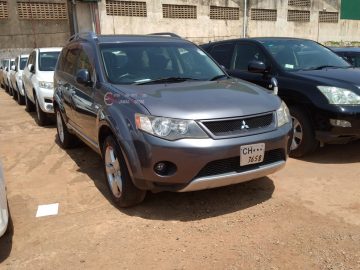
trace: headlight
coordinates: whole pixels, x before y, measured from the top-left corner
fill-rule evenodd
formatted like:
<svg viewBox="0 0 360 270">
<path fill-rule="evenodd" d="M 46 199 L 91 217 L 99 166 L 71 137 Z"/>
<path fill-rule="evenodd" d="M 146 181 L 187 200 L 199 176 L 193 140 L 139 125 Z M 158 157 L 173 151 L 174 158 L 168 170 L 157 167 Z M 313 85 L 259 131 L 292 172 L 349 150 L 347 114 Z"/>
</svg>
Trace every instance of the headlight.
<svg viewBox="0 0 360 270">
<path fill-rule="evenodd" d="M 138 129 L 153 135 L 169 140 L 176 140 L 186 138 L 208 138 L 207 134 L 199 127 L 195 121 L 191 120 L 172 119 L 172 118 L 159 117 L 136 114 L 135 116 L 136 126 Z"/>
<path fill-rule="evenodd" d="M 290 113 L 288 108 L 284 102 L 282 102 L 280 108 L 276 111 L 277 117 L 277 126 L 280 127 L 284 125 L 289 122 L 291 117 L 290 118 Z"/>
<path fill-rule="evenodd" d="M 330 104 L 341 105 L 349 105 L 360 104 L 360 96 L 353 92 L 353 91 L 341 88 L 328 86 L 317 86 L 317 87 L 325 96 L 328 100 Z"/>
<path fill-rule="evenodd" d="M 39 83 L 39 87 L 42 88 L 49 89 L 53 89 L 53 84 L 52 82 L 48 82 L 40 81 Z"/>
</svg>

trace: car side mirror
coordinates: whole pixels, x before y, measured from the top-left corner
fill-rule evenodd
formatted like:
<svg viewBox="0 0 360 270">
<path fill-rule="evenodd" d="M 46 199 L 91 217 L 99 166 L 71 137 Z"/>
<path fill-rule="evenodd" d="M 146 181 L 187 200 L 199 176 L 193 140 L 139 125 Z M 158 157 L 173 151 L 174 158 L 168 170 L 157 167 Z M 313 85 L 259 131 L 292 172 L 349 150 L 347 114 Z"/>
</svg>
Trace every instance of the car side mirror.
<svg viewBox="0 0 360 270">
<path fill-rule="evenodd" d="M 3 68 L 4 67 L 0 66 L 0 70 L 3 70 Z"/>
<path fill-rule="evenodd" d="M 11 68 L 12 71 L 15 71 L 16 70 L 16 66 L 14 65 L 12 65 Z"/>
<path fill-rule="evenodd" d="M 267 69 L 265 64 L 263 63 L 265 62 L 260 61 L 256 61 L 252 60 L 254 61 L 250 61 L 248 65 L 248 71 L 252 73 L 263 73 L 267 72 Z"/>
<path fill-rule="evenodd" d="M 31 73 L 35 73 L 35 69 L 33 64 L 29 64 L 28 67 L 28 68 Z"/>
<path fill-rule="evenodd" d="M 272 77 L 271 80 L 271 84 L 273 89 L 274 95 L 278 95 L 278 82 L 276 78 L 274 77 Z"/>
<path fill-rule="evenodd" d="M 8 67 L 6 67 L 5 70 L 7 73 L 9 71 Z"/>
<path fill-rule="evenodd" d="M 87 86 L 91 85 L 91 79 L 89 71 L 86 69 L 81 69 L 77 71 L 76 76 L 76 80 L 79 84 Z"/>
</svg>

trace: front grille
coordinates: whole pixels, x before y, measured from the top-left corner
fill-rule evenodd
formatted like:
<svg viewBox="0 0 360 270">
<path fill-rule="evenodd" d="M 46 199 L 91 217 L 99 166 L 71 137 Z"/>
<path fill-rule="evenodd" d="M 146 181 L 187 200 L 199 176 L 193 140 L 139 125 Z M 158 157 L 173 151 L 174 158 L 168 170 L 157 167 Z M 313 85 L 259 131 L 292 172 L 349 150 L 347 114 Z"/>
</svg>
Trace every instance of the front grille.
<svg viewBox="0 0 360 270">
<path fill-rule="evenodd" d="M 252 133 L 258 131 L 262 129 L 269 128 L 274 122 L 274 113 L 259 116 L 244 118 L 239 118 L 230 120 L 214 121 L 206 121 L 202 122 L 205 127 L 213 134 L 216 136 L 231 136 Z"/>
<path fill-rule="evenodd" d="M 285 160 L 285 155 L 284 150 L 280 149 L 276 149 L 274 150 L 266 151 L 265 154 L 264 159 L 262 163 L 248 165 L 246 166 L 240 166 L 240 156 L 235 157 L 231 158 L 213 161 L 208 163 L 198 174 L 195 178 L 210 176 L 218 175 L 226 173 L 235 172 L 239 173 L 259 168 L 260 166 L 269 164 Z"/>
</svg>

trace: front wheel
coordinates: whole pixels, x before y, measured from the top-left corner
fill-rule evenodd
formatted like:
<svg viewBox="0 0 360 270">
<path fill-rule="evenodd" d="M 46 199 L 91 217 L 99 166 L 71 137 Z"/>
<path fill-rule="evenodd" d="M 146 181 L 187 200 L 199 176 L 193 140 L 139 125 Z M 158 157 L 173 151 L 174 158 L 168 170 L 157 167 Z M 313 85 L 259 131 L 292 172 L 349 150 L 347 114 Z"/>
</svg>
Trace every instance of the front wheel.
<svg viewBox="0 0 360 270">
<path fill-rule="evenodd" d="M 107 181 L 107 185 L 111 195 L 113 202 L 119 207 L 128 207 L 133 206 L 140 203 L 145 199 L 146 191 L 138 189 L 133 183 L 130 175 L 124 158 L 118 144 L 113 136 L 108 136 L 105 140 L 103 144 L 102 150 L 102 154 L 104 163 L 104 167 L 105 175 Z"/>
<path fill-rule="evenodd" d="M 293 123 L 293 129 L 294 133 L 292 142 L 290 156 L 297 158 L 302 157 L 315 151 L 319 144 L 319 143 L 315 138 L 315 133 L 312 125 L 308 116 L 305 111 L 297 107 L 290 107 L 290 112 Z"/>
<path fill-rule="evenodd" d="M 62 149 L 67 149 L 75 147 L 78 143 L 78 141 L 77 137 L 69 132 L 66 125 L 64 121 L 61 113 L 59 109 L 55 109 L 56 119 L 57 133 L 57 137 L 60 145 Z"/>
<path fill-rule="evenodd" d="M 27 112 L 31 112 L 34 111 L 34 105 L 30 99 L 28 97 L 25 90 L 24 89 L 25 99 L 25 109 Z"/>
<path fill-rule="evenodd" d="M 44 126 L 48 124 L 49 123 L 49 119 L 46 113 L 42 111 L 41 106 L 40 108 L 39 102 L 37 96 L 34 95 L 35 102 L 36 114 L 37 114 L 36 121 L 39 126 Z"/>
</svg>

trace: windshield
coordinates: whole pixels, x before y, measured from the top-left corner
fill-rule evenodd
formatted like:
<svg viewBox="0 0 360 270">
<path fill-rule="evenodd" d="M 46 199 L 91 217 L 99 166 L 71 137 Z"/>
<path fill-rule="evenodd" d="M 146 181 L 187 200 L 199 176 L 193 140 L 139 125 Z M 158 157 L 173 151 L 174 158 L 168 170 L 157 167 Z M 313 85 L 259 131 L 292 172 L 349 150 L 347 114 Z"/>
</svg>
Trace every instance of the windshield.
<svg viewBox="0 0 360 270">
<path fill-rule="evenodd" d="M 277 63 L 286 71 L 307 70 L 321 69 L 326 67 L 341 68 L 347 68 L 351 67 L 346 61 L 326 47 L 324 47 L 315 42 L 308 40 L 261 40 L 262 43 L 273 56 Z"/>
<path fill-rule="evenodd" d="M 25 67 L 28 59 L 26 56 L 25 58 L 21 58 L 20 61 L 20 70 L 24 70 Z"/>
<path fill-rule="evenodd" d="M 107 77 L 110 82 L 116 84 L 139 84 L 153 81 L 157 83 L 165 83 L 160 79 L 172 78 L 174 82 L 181 82 L 181 79 L 188 80 L 210 80 L 226 74 L 200 49 L 194 45 L 181 43 L 165 43 L 146 43 L 138 44 L 134 43 L 118 44 L 104 44 L 100 46 L 101 53 Z M 170 83 L 170 80 L 165 81 Z"/>
<path fill-rule="evenodd" d="M 41 52 L 39 55 L 39 70 L 42 71 L 54 71 L 57 61 L 60 52 Z"/>
</svg>

